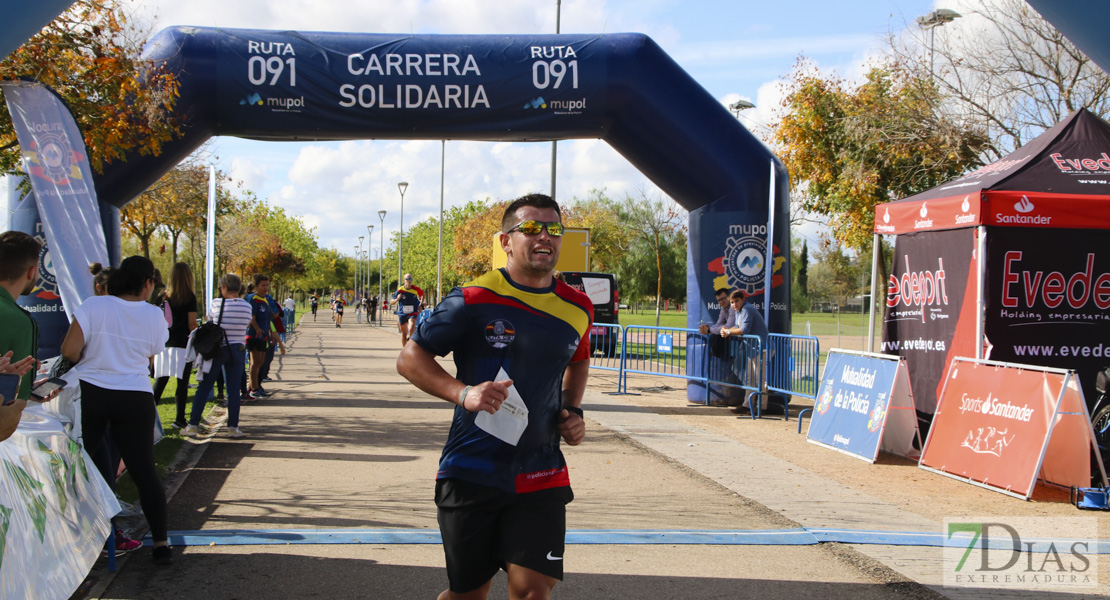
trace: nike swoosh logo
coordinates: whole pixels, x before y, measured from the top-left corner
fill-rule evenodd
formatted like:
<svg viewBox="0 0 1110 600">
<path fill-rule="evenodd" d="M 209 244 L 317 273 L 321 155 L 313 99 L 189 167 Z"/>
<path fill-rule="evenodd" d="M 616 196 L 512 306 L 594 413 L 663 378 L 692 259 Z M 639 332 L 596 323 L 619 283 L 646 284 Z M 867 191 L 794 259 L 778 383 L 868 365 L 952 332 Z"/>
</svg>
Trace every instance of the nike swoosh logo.
<svg viewBox="0 0 1110 600">
<path fill-rule="evenodd" d="M 549 560 L 554 561 L 559 561 L 563 560 L 563 557 L 559 557 L 553 556 L 550 550 L 547 554 L 546 558 Z"/>
</svg>

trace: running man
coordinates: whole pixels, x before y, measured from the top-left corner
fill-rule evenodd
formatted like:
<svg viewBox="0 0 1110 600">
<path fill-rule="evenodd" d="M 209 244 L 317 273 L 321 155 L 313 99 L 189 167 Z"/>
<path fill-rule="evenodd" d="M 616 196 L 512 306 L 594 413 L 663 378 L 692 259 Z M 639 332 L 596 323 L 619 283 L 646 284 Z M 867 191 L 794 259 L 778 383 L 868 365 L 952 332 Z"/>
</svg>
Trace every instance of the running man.
<svg viewBox="0 0 1110 600">
<path fill-rule="evenodd" d="M 341 327 L 345 307 L 346 303 L 344 299 L 341 295 L 337 295 L 333 300 L 333 308 L 334 314 L 333 318 L 337 328 Z"/>
<path fill-rule="evenodd" d="M 500 242 L 507 255 L 507 267 L 484 275 L 449 294 L 403 348 L 396 365 L 399 373 L 425 392 L 457 405 L 438 471 L 435 495 L 448 572 L 449 589 L 439 595 L 439 600 L 485 600 L 498 569 L 507 571 L 509 595 L 511 599 L 546 598 L 563 575 L 566 506 L 573 498 L 566 462 L 560 450 L 560 438 L 573 446 L 584 440 L 585 426 L 580 405 L 587 381 L 590 349 L 588 331 L 593 318 L 593 305 L 586 296 L 552 277 L 561 246 L 562 225 L 559 205 L 547 195 L 533 194 L 515 200 L 504 212 Z M 516 429 L 495 438 L 482 425 L 478 413 Z M 453 353 L 458 379 L 449 375 L 434 358 Z"/>
<path fill-rule="evenodd" d="M 402 347 L 404 347 L 414 331 L 418 315 L 423 308 L 424 291 L 413 284 L 413 276 L 405 273 L 402 286 L 392 295 L 397 308 L 399 328 L 402 338 Z"/>
<path fill-rule="evenodd" d="M 310 298 L 310 303 L 311 311 L 313 316 L 313 320 L 315 323 L 316 318 L 319 300 L 317 296 L 314 293 Z"/>
</svg>

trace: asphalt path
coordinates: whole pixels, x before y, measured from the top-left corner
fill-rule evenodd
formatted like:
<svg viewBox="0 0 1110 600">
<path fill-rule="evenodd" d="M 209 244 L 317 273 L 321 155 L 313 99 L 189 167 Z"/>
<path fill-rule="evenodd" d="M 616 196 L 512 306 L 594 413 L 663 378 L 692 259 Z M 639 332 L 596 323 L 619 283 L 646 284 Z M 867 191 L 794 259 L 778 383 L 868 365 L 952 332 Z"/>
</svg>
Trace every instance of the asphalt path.
<svg viewBox="0 0 1110 600">
<path fill-rule="evenodd" d="M 275 359 L 271 398 L 242 408 L 241 426 L 248 436 L 230 440 L 221 430 L 190 448 L 197 462 L 185 466 L 175 482 L 169 509 L 170 531 L 235 532 L 268 541 L 276 530 L 398 530 L 404 532 L 434 532 L 437 528 L 433 500 L 434 476 L 453 410 L 450 404 L 423 394 L 395 372 L 400 342 L 396 330 L 352 322 L 336 329 L 324 309 L 315 320 L 302 321 L 286 356 Z M 572 544 L 566 549 L 566 579 L 555 588 L 556 599 L 628 598 L 934 598 L 936 593 L 845 545 L 734 545 L 666 543 L 657 532 L 712 530 L 783 530 L 799 524 L 620 432 L 587 418 L 588 436 L 581 446 L 565 449 L 576 499 L 568 506 L 568 529 L 647 532 L 654 543 Z M 434 598 L 447 584 L 441 547 L 433 543 L 310 543 L 288 542 L 251 545 L 194 545 L 175 549 L 173 567 L 154 567 L 145 548 L 131 555 L 95 597 L 117 599 L 150 598 Z M 497 576 L 491 598 L 507 598 L 504 573 Z M 609 398 L 591 386 L 585 403 L 604 404 Z"/>
</svg>

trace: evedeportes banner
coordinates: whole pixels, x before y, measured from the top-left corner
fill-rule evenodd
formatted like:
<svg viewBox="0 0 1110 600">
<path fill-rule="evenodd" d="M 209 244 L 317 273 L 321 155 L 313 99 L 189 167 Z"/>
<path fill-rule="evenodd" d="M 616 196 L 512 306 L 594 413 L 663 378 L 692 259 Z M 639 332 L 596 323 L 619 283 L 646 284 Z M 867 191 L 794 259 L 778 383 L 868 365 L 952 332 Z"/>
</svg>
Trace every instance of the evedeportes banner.
<svg viewBox="0 0 1110 600">
<path fill-rule="evenodd" d="M 937 391 L 950 358 L 956 354 L 974 355 L 974 314 L 970 310 L 974 305 L 974 260 L 975 238 L 973 229 L 956 230 L 900 235 L 896 240 L 892 272 L 886 282 L 885 307 L 882 347 L 883 354 L 892 354 L 904 357 L 910 368 L 910 377 L 917 410 L 932 414 L 937 406 Z"/>
<path fill-rule="evenodd" d="M 1068 230 L 991 228 L 987 237 L 987 303 L 985 313 L 985 333 L 991 347 L 988 359 L 1077 370 L 1086 398 L 1095 398 L 1094 382 L 1097 371 L 1110 364 L 1110 250 L 1106 246 L 1107 232 L 1094 230 Z"/>
</svg>

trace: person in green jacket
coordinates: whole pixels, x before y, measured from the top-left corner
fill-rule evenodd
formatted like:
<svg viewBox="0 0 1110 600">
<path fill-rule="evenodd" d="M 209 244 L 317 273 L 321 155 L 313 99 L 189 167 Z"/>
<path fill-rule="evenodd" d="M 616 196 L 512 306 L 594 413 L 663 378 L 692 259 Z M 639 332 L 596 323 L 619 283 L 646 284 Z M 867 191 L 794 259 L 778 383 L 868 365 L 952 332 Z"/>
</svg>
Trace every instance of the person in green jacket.
<svg viewBox="0 0 1110 600">
<path fill-rule="evenodd" d="M 37 276 L 38 257 L 41 250 L 41 244 L 31 236 L 23 232 L 9 231 L 0 234 L 0 325 L 0 354 L 8 355 L 12 365 L 21 365 L 13 371 L 22 376 L 15 402 L 0 407 L 0 440 L 6 439 L 15 430 L 30 394 L 34 377 L 26 374 L 34 371 L 38 346 L 38 325 L 31 315 L 16 303 L 16 298 L 32 292 Z"/>
</svg>

